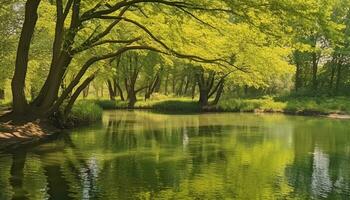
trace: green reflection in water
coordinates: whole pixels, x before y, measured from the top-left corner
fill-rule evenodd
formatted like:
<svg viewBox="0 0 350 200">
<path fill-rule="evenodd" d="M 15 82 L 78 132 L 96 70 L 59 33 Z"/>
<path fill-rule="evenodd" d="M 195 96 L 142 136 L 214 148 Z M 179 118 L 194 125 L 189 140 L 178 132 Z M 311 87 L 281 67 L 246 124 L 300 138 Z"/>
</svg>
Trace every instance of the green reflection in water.
<svg viewBox="0 0 350 200">
<path fill-rule="evenodd" d="M 103 124 L 73 131 L 68 134 L 63 134 L 54 141 L 9 153 L 0 153 L 0 199 L 128 199 L 324 199 L 350 199 L 350 122 L 318 118 L 293 117 L 280 115 L 227 114 L 179 115 L 166 115 L 140 111 L 113 111 L 104 113 Z"/>
</svg>

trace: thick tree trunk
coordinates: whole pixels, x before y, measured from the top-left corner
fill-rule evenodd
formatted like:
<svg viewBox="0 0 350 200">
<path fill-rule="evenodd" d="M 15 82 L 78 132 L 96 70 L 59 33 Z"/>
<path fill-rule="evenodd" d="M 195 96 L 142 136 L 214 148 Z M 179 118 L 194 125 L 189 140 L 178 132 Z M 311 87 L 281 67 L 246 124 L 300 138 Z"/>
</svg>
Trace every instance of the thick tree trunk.
<svg viewBox="0 0 350 200">
<path fill-rule="evenodd" d="M 131 91 L 129 91 L 128 96 L 128 108 L 134 108 L 136 101 L 137 103 L 137 98 L 135 92 Z"/>
<path fill-rule="evenodd" d="M 12 86 L 13 104 L 13 113 L 17 115 L 21 115 L 25 114 L 27 107 L 27 101 L 25 95 L 25 80 L 27 72 L 28 64 L 28 60 L 30 47 L 30 43 L 33 36 L 34 31 L 38 17 L 37 10 L 41 0 L 27 0 L 25 7 L 25 17 L 20 38 L 17 53 L 16 61 L 15 70 L 11 85 Z"/>
<path fill-rule="evenodd" d="M 208 90 L 204 89 L 205 88 L 200 88 L 200 95 L 199 102 L 202 107 L 208 106 L 209 102 L 208 95 Z"/>
<path fill-rule="evenodd" d="M 210 91 L 208 87 L 208 81 L 205 80 L 204 76 L 204 72 L 203 72 L 198 75 L 198 76 L 199 96 L 199 102 L 202 108 L 203 107 L 208 106 L 209 102 L 209 93 Z"/>
<path fill-rule="evenodd" d="M 48 75 L 43 87 L 42 87 L 38 96 L 32 104 L 42 110 L 48 110 L 55 102 L 58 98 L 58 94 L 61 82 L 64 78 L 64 75 L 67 69 L 73 58 L 74 53 L 72 51 L 73 46 L 75 37 L 77 33 L 80 22 L 80 0 L 73 0 L 71 4 L 67 4 L 66 10 L 69 10 L 71 5 L 72 7 L 71 21 L 69 29 L 65 35 L 64 32 L 64 25 L 68 12 L 64 12 L 63 9 L 62 0 L 57 0 L 56 2 L 57 14 L 55 32 L 55 36 L 53 46 L 53 51 L 49 74 Z"/>
</svg>

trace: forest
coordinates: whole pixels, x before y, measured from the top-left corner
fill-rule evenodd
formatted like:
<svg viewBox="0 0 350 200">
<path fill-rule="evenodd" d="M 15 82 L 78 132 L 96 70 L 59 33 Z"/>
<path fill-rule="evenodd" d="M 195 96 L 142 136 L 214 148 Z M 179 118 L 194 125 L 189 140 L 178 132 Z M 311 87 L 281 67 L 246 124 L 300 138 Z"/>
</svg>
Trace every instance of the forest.
<svg viewBox="0 0 350 200">
<path fill-rule="evenodd" d="M 49 200 L 94 199 L 112 200 L 195 199 L 350 199 L 350 0 L 0 0 L 0 200 Z"/>
<path fill-rule="evenodd" d="M 37 119 L 53 120 L 63 126 L 73 113 L 89 115 L 89 111 L 80 111 L 95 106 L 105 108 L 149 108 L 169 110 L 222 111 L 281 111 L 297 113 L 348 113 L 350 109 L 348 101 L 350 85 L 350 13 L 348 0 L 317 0 L 291 1 L 257 0 L 242 1 L 222 0 L 209 1 L 125 0 L 120 1 L 108 0 L 99 1 L 81 0 L 4 0 L 0 6 L 0 46 L 0 96 L 2 121 L 33 121 Z"/>
</svg>

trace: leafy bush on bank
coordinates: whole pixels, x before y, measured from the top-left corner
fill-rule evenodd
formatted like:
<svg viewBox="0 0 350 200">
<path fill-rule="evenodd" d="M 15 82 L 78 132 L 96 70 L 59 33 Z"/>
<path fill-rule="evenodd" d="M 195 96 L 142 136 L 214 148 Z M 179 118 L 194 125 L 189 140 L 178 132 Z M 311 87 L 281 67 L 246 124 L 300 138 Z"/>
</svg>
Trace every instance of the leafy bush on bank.
<svg viewBox="0 0 350 200">
<path fill-rule="evenodd" d="M 315 115 L 335 113 L 344 114 L 350 114 L 350 99 L 346 97 L 323 98 L 319 97 L 277 97 L 275 98 L 267 96 L 255 99 L 239 99 L 229 98 L 221 100 L 218 105 L 205 109 L 205 111 L 230 112 L 279 112 L 292 114 L 309 115 Z M 84 122 L 90 122 L 98 120 L 102 117 L 102 110 L 121 109 L 127 109 L 128 101 L 115 100 L 117 101 L 103 100 L 85 100 L 83 101 L 79 101 L 74 107 L 71 116 L 76 121 L 79 119 Z M 171 112 L 194 113 L 203 111 L 197 101 L 190 98 L 176 98 L 172 97 L 167 99 L 162 98 L 154 100 L 138 101 L 135 105 L 135 109 L 150 109 L 161 112 Z"/>
<path fill-rule="evenodd" d="M 83 100 L 76 102 L 72 109 L 71 113 L 69 115 L 67 120 L 68 126 L 76 126 L 89 124 L 95 122 L 100 121 L 102 118 L 103 109 L 93 101 Z"/>
</svg>

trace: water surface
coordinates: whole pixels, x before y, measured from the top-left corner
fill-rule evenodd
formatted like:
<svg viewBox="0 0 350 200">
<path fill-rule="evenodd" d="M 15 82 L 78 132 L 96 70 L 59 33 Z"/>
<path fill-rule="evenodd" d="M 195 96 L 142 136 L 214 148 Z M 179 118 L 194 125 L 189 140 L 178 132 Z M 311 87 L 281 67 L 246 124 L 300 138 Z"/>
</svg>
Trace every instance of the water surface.
<svg viewBox="0 0 350 200">
<path fill-rule="evenodd" d="M 56 199 L 60 200 L 73 199 L 233 199 L 350 199 L 350 121 L 316 118 L 275 115 L 233 114 L 169 115 L 140 111 L 112 111 L 104 113 L 103 124 L 71 131 L 50 142 L 6 153 L 0 153 L 0 199 Z"/>
</svg>

